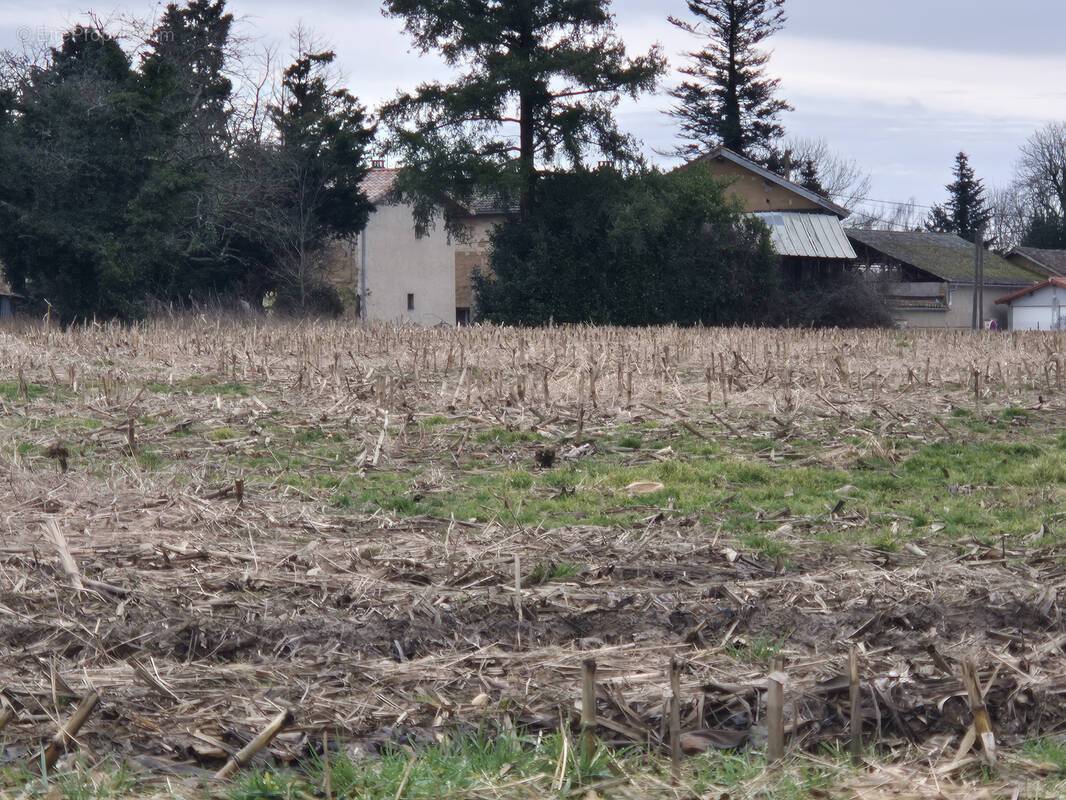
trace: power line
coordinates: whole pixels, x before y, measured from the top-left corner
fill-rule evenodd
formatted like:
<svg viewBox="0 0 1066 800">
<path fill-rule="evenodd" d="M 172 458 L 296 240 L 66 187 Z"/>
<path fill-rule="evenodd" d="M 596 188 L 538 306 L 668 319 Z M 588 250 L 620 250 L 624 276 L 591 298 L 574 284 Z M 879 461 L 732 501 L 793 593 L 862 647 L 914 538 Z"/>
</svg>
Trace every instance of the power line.
<svg viewBox="0 0 1066 800">
<path fill-rule="evenodd" d="M 892 201 L 863 197 L 857 197 L 853 200 L 902 207 L 909 207 L 927 209 L 931 210 L 934 206 L 927 205 L 914 202 L 908 202 Z"/>
</svg>

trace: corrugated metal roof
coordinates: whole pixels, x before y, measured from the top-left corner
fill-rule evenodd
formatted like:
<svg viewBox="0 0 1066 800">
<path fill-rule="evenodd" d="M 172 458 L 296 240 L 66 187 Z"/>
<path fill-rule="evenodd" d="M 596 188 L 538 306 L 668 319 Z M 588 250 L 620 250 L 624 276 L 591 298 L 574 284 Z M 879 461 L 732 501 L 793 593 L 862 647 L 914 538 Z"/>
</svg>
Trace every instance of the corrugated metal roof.
<svg viewBox="0 0 1066 800">
<path fill-rule="evenodd" d="M 832 215 L 785 212 L 758 212 L 753 215 L 763 221 L 771 229 L 771 239 L 775 252 L 781 256 L 849 260 L 856 259 L 856 254 L 838 218 Z"/>
</svg>

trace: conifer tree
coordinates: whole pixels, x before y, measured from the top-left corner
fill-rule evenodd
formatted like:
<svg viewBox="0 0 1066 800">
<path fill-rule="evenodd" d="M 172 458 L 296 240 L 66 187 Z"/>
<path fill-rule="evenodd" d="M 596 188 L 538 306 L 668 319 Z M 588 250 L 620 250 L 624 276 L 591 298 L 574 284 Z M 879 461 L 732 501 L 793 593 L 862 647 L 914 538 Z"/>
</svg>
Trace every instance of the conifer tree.
<svg viewBox="0 0 1066 800">
<path fill-rule="evenodd" d="M 385 0 L 385 14 L 404 20 L 407 33 L 422 52 L 437 51 L 462 75 L 452 83 L 432 82 L 394 100 L 381 113 L 393 132 L 392 145 L 407 166 L 398 180 L 399 193 L 416 204 L 416 216 L 424 227 L 443 194 L 465 202 L 484 192 L 518 197 L 525 216 L 534 204 L 538 170 L 565 162 L 579 166 L 591 151 L 619 161 L 635 161 L 633 141 L 617 129 L 612 111 L 622 93 L 634 96 L 653 88 L 665 65 L 658 48 L 631 60 L 615 35 L 609 0 Z"/>
<path fill-rule="evenodd" d="M 332 51 L 310 53 L 301 42 L 295 61 L 284 71 L 282 101 L 269 109 L 279 139 L 266 160 L 274 176 L 269 213 L 262 216 L 264 239 L 271 244 L 277 257 L 273 268 L 281 301 L 295 310 L 315 310 L 316 297 L 321 297 L 321 260 L 327 243 L 352 236 L 363 229 L 374 207 L 361 186 L 368 170 L 366 152 L 375 134 L 362 105 L 345 88 L 332 88 L 334 76 L 329 72 L 336 56 Z"/>
<path fill-rule="evenodd" d="M 1056 212 L 1047 210 L 1035 212 L 1029 220 L 1021 242 L 1022 246 L 1046 249 L 1066 249 L 1066 218 Z"/>
<path fill-rule="evenodd" d="M 992 212 L 987 203 L 983 182 L 975 177 L 975 172 L 969 164 L 968 156 L 963 152 L 959 152 L 955 158 L 954 181 L 945 187 L 950 195 L 946 204 L 935 204 L 926 221 L 926 229 L 938 232 L 953 233 L 971 242 L 975 241 L 980 231 L 985 229 L 992 217 Z"/>
<path fill-rule="evenodd" d="M 117 40 L 98 28 L 77 26 L 63 37 L 62 45 L 52 50 L 47 64 L 33 68 L 18 90 L 3 155 L 7 173 L 0 199 L 0 253 L 9 282 L 21 293 L 47 300 L 62 320 L 94 316 L 133 317 L 144 311 L 150 269 L 142 242 L 130 231 L 154 163 L 165 157 L 176 119 L 159 100 L 159 81 L 136 72 Z"/>
<path fill-rule="evenodd" d="M 225 138 L 228 115 L 228 106 L 234 87 L 225 71 L 233 16 L 225 11 L 225 0 L 190 0 L 185 6 L 170 3 L 148 41 L 149 52 L 144 59 L 145 68 L 163 63 L 173 71 L 175 84 L 171 101 L 185 112 L 184 133 L 193 147 L 211 154 L 220 150 L 219 143 Z"/>
<path fill-rule="evenodd" d="M 686 0 L 694 20 L 669 17 L 674 26 L 703 40 L 704 48 L 688 54 L 692 62 L 680 71 L 690 78 L 670 92 L 678 102 L 668 113 L 681 122 L 680 136 L 686 142 L 677 149 L 681 155 L 694 156 L 718 146 L 723 146 L 761 163 L 773 155 L 774 143 L 785 133 L 777 118 L 792 106 L 775 96 L 780 81 L 766 77 L 765 71 L 770 55 L 762 46 L 766 39 L 782 28 L 786 20 L 783 0 Z"/>
</svg>

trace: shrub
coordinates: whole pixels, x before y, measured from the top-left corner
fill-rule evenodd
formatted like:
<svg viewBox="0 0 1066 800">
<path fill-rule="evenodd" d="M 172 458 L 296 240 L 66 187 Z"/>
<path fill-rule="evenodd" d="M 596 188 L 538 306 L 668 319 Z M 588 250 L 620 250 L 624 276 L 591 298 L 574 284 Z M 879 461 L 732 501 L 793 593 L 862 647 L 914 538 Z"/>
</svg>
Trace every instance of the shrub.
<svg viewBox="0 0 1066 800">
<path fill-rule="evenodd" d="M 490 275 L 475 276 L 479 311 L 486 320 L 507 324 L 537 325 L 549 322 L 633 325 L 682 324 L 738 324 L 758 321 L 767 308 L 775 306 L 779 272 L 766 227 L 725 198 L 723 185 L 713 180 L 705 168 L 697 164 L 686 170 L 665 175 L 653 170 L 624 175 L 613 169 L 544 176 L 539 184 L 534 207 L 527 220 L 513 220 L 496 229 Z"/>
<path fill-rule="evenodd" d="M 787 293 L 788 302 L 778 323 L 786 326 L 799 327 L 832 327 L 849 329 L 868 328 L 885 328 L 894 326 L 894 318 L 877 283 L 855 275 L 845 274 L 798 287 Z"/>
</svg>

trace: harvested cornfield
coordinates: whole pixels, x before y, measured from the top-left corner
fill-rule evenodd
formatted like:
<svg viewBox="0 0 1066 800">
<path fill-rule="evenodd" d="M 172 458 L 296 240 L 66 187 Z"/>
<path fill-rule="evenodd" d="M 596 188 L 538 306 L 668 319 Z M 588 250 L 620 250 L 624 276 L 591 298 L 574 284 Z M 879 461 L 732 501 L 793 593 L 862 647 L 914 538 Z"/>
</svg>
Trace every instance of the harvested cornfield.
<svg viewBox="0 0 1066 800">
<path fill-rule="evenodd" d="M 396 747 L 418 751 L 460 731 L 577 732 L 587 662 L 596 661 L 595 734 L 598 743 L 670 756 L 670 663 L 680 669 L 678 726 L 686 757 L 676 781 L 616 777 L 605 794 L 692 793 L 692 769 L 707 750 L 766 747 L 768 674 L 785 681 L 783 726 L 788 753 L 819 759 L 854 735 L 847 659 L 854 652 L 861 673 L 855 714 L 869 766 L 848 776 L 849 793 L 875 796 L 902 774 L 918 795 L 965 794 L 978 786 L 1034 797 L 1055 780 L 1057 739 L 1066 724 L 1066 632 L 1059 603 L 1066 579 L 1061 553 L 1066 491 L 1062 338 L 1055 335 L 670 329 L 422 329 L 301 322 L 182 319 L 132 327 L 16 328 L 0 334 L 0 454 L 7 479 L 0 488 L 0 679 L 5 717 L 3 761 L 33 769 L 43 760 L 115 757 L 155 773 L 199 779 L 217 772 L 279 714 L 286 722 L 254 763 L 300 763 L 329 741 L 357 757 Z M 560 772 L 489 792 L 530 796 L 567 789 Z M 48 741 L 95 692 L 83 726 L 47 754 Z M 967 733 L 983 702 L 995 741 Z M 977 691 L 968 694 L 963 677 L 972 666 Z"/>
</svg>

